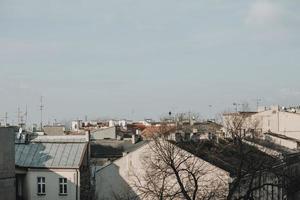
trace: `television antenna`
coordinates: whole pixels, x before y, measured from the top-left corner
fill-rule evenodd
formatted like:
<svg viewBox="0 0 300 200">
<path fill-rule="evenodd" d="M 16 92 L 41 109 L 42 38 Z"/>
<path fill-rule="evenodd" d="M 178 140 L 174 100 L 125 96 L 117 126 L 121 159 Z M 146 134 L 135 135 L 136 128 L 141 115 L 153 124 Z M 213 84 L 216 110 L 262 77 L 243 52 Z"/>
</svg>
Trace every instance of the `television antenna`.
<svg viewBox="0 0 300 200">
<path fill-rule="evenodd" d="M 9 113 L 5 112 L 5 118 L 4 116 L 5 120 L 5 128 L 8 124 L 8 114 Z"/>
<path fill-rule="evenodd" d="M 43 111 L 44 107 L 43 102 L 43 96 L 41 96 L 40 99 L 40 128 L 41 132 L 43 128 Z"/>
</svg>

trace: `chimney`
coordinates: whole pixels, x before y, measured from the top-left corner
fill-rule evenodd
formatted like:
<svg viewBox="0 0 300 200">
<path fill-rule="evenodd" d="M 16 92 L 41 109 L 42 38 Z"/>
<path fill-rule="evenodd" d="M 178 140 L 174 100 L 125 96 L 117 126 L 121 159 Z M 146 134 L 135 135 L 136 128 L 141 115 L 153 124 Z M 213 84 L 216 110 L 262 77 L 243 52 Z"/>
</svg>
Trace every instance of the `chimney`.
<svg viewBox="0 0 300 200">
<path fill-rule="evenodd" d="M 135 132 L 137 132 L 134 134 L 139 135 L 140 135 L 140 130 L 138 129 L 137 128 Z"/>
<path fill-rule="evenodd" d="M 86 141 L 89 142 L 90 140 L 90 130 L 87 130 L 85 133 Z"/>
<path fill-rule="evenodd" d="M 135 138 L 137 138 L 135 134 L 133 134 L 132 137 L 132 144 L 135 144 L 137 139 Z"/>
</svg>

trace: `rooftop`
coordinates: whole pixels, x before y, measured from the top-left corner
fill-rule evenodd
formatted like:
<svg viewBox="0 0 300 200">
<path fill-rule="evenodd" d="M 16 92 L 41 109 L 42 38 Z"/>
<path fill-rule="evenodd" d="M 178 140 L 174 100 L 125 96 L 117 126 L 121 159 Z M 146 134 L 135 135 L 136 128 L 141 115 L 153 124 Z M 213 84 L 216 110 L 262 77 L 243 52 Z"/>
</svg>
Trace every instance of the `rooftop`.
<svg viewBox="0 0 300 200">
<path fill-rule="evenodd" d="M 215 143 L 211 141 L 191 142 L 183 142 L 177 143 L 178 146 L 185 150 L 218 167 L 224 170 L 229 172 L 230 174 L 234 176 L 240 163 L 240 154 L 237 147 L 233 142 L 219 139 L 219 143 Z M 260 151 L 254 147 L 246 144 L 243 144 L 244 152 L 246 153 L 242 154 L 247 157 L 244 160 L 243 170 L 248 171 L 257 167 L 259 165 L 262 163 L 252 162 L 255 160 L 259 161 L 263 161 L 263 165 L 267 165 L 276 161 L 274 158 Z"/>
<path fill-rule="evenodd" d="M 15 162 L 16 166 L 22 167 L 35 168 L 79 168 L 81 164 L 86 148 L 87 143 L 31 143 L 27 144 L 15 144 Z"/>
<path fill-rule="evenodd" d="M 45 135 L 38 136 L 34 135 L 32 136 L 31 137 L 31 142 L 39 143 L 48 143 L 46 142 L 54 143 L 58 142 L 59 143 L 83 143 L 88 141 L 88 136 L 86 135 L 59 135 L 53 136 L 54 135 L 49 136 Z"/>
<path fill-rule="evenodd" d="M 125 152 L 130 153 L 147 143 L 147 141 L 141 141 L 134 144 L 129 140 L 121 140 L 123 141 L 116 140 L 110 139 L 112 140 L 97 140 L 96 142 L 92 142 L 91 145 L 91 157 L 96 158 L 117 158 L 122 156 L 124 151 Z"/>
<path fill-rule="evenodd" d="M 255 111 L 237 111 L 239 112 L 234 112 L 224 113 L 223 116 L 240 115 L 253 115 L 259 113 Z"/>
</svg>

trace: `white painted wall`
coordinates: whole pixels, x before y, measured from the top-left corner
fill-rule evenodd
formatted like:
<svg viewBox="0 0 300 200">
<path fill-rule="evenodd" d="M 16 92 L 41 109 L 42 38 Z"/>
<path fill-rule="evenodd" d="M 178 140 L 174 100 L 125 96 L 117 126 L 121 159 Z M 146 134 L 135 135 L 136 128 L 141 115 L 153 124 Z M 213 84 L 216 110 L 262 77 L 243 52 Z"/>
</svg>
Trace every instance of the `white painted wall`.
<svg viewBox="0 0 300 200">
<path fill-rule="evenodd" d="M 90 133 L 91 140 L 108 139 L 116 139 L 117 137 L 116 128 L 114 125 L 113 127 L 98 129 L 97 130 Z"/>
<path fill-rule="evenodd" d="M 28 171 L 25 178 L 25 186 L 26 196 L 27 200 L 41 200 L 39 199 L 48 200 L 76 200 L 76 186 L 77 182 L 80 183 L 80 179 L 77 177 L 80 177 L 80 173 L 78 171 L 78 176 L 77 176 L 76 169 L 55 169 L 51 170 L 43 169 L 28 169 Z M 37 195 L 37 177 L 45 177 L 46 187 L 46 194 L 45 196 L 41 196 Z M 60 196 L 59 193 L 59 178 L 67 178 L 68 182 L 67 191 L 68 189 L 68 195 L 66 196 Z M 80 198 L 80 189 L 78 186 L 77 194 L 78 198 L 77 200 L 81 199 Z"/>
<path fill-rule="evenodd" d="M 82 121 L 80 120 L 75 120 L 77 121 L 72 121 L 71 124 L 71 130 L 74 131 L 79 131 L 82 127 Z"/>
<path fill-rule="evenodd" d="M 300 114 L 298 113 L 285 112 L 278 109 L 274 109 L 255 114 L 253 117 L 260 121 L 260 128 L 261 128 L 263 132 L 267 132 L 270 130 L 272 132 L 283 135 L 300 140 Z"/>
<path fill-rule="evenodd" d="M 146 144 L 140 148 L 128 154 L 105 167 L 96 173 L 96 199 L 101 200 L 105 200 L 114 199 L 114 196 L 124 197 L 127 198 L 133 195 L 138 193 L 138 191 L 131 187 L 135 179 L 136 174 L 142 176 L 142 175 L 147 166 L 144 166 L 142 161 L 145 155 L 149 155 L 151 152 L 150 147 Z M 221 183 L 228 188 L 228 181 L 230 180 L 229 173 L 223 170 L 204 161 L 199 158 L 200 163 L 202 164 L 201 167 L 205 166 L 207 173 L 200 179 L 204 182 L 199 183 L 201 184 L 205 183 L 209 185 Z M 132 172 L 134 171 L 135 175 Z M 188 152 L 185 153 L 189 154 Z"/>
<path fill-rule="evenodd" d="M 249 121 L 254 123 L 255 121 L 256 125 L 252 127 L 262 131 L 262 133 L 271 132 L 289 137 L 300 141 L 300 113 L 293 113 L 280 110 L 278 106 L 274 106 L 269 110 L 263 111 L 253 115 L 249 115 Z M 272 137 L 270 136 L 274 142 L 274 143 L 293 149 L 297 148 L 297 142 L 280 138 Z M 224 115 L 224 121 L 229 119 L 230 115 Z M 223 129 L 227 132 L 226 128 Z M 247 127 L 247 122 L 246 125 Z M 251 128 L 251 123 L 250 126 Z"/>
</svg>

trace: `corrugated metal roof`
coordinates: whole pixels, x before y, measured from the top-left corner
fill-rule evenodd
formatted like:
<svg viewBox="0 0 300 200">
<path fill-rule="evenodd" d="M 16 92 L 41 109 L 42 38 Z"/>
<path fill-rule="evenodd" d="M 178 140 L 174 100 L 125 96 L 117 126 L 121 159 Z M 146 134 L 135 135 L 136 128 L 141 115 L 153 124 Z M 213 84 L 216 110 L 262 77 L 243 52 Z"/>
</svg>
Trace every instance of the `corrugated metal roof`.
<svg viewBox="0 0 300 200">
<path fill-rule="evenodd" d="M 81 159 L 85 153 L 85 149 L 86 143 L 31 143 L 27 144 L 15 144 L 15 164 L 21 167 L 44 168 L 79 168 Z"/>
</svg>

